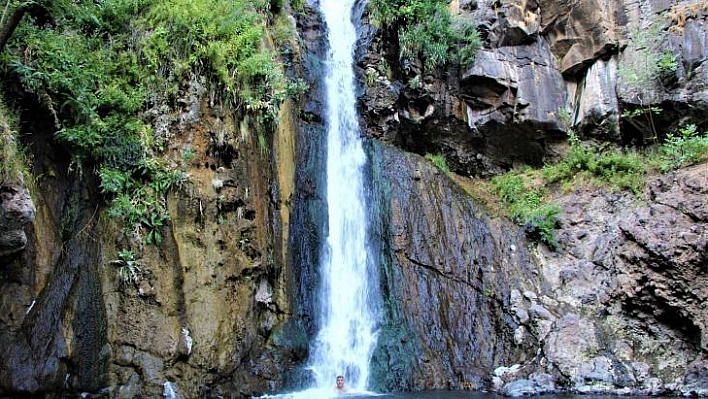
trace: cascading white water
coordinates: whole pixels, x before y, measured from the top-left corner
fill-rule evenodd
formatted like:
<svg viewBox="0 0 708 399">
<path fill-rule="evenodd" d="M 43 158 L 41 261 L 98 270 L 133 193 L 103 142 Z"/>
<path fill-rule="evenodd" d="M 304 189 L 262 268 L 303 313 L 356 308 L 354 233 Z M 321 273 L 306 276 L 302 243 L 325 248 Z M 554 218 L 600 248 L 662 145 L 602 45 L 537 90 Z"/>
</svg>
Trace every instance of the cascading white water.
<svg viewBox="0 0 708 399">
<path fill-rule="evenodd" d="M 353 57 L 356 40 L 356 29 L 351 19 L 354 0 L 320 0 L 320 6 L 327 24 L 330 51 L 326 66 L 326 91 L 328 142 L 327 171 L 328 235 L 322 258 L 320 299 L 322 304 L 319 319 L 320 330 L 312 346 L 309 364 L 320 388 L 333 386 L 337 375 L 345 375 L 349 389 L 361 391 L 366 389 L 369 375 L 369 364 L 376 342 L 378 313 L 373 295 L 378 280 L 371 266 L 372 258 L 368 252 L 367 239 L 367 219 L 365 209 L 363 174 L 366 158 L 362 145 L 355 104 L 355 82 L 353 68 Z"/>
</svg>

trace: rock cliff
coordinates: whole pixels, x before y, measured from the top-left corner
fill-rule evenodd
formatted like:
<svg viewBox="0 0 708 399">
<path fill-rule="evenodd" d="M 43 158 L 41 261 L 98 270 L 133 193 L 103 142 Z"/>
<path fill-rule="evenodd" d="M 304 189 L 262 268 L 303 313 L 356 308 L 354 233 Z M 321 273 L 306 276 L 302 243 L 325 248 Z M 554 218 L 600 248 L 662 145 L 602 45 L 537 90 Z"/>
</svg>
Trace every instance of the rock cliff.
<svg viewBox="0 0 708 399">
<path fill-rule="evenodd" d="M 571 127 L 588 139 L 625 144 L 645 144 L 689 121 L 696 123 L 705 131 L 706 82 L 706 7 L 704 2 L 610 1 L 510 1 L 452 1 L 451 11 L 473 16 L 486 43 L 472 64 L 440 70 L 427 70 L 422 63 L 408 60 L 403 65 L 389 31 L 365 31 L 364 43 L 369 44 L 369 52 L 362 55 L 358 64 L 367 86 L 361 102 L 362 123 L 370 136 L 422 155 L 428 152 L 444 155 L 452 168 L 461 175 L 484 177 L 517 165 L 540 165 L 561 156 L 566 130 Z M 665 69 L 659 68 L 660 59 L 649 54 L 663 54 L 671 59 Z M 641 111 L 649 107 L 662 109 L 659 114 Z M 635 118 L 619 118 L 638 109 Z"/>
<path fill-rule="evenodd" d="M 554 253 L 543 246 L 529 246 L 520 228 L 494 218 L 490 212 L 470 199 L 457 182 L 441 177 L 442 173 L 420 158 L 382 145 L 374 153 L 379 173 L 382 236 L 387 319 L 375 357 L 382 389 L 490 389 L 513 396 L 566 391 L 598 394 L 705 395 L 705 313 L 706 221 L 705 216 L 708 169 L 705 164 L 651 180 L 646 191 L 649 202 L 639 201 L 635 196 L 585 186 L 557 199 L 562 204 L 561 249 Z"/>
<path fill-rule="evenodd" d="M 383 165 L 375 181 L 380 183 L 386 260 L 384 274 L 389 285 L 386 307 L 388 320 L 376 361 L 381 370 L 394 370 L 379 380 L 388 389 L 487 387 L 510 396 L 567 390 L 581 393 L 706 395 L 704 285 L 706 261 L 706 178 L 708 167 L 704 164 L 651 180 L 640 198 L 591 187 L 580 187 L 555 199 L 562 206 L 561 247 L 557 252 L 523 243 L 517 227 L 501 225 L 490 214 L 445 183 L 418 160 L 383 145 L 371 157 Z M 516 166 L 539 165 L 563 157 L 566 132 L 572 127 L 586 141 L 602 145 L 647 144 L 689 122 L 705 128 L 705 39 L 706 5 L 701 2 L 620 2 L 452 1 L 450 11 L 474 15 L 486 43 L 472 64 L 433 72 L 414 60 L 400 61 L 389 31 L 372 29 L 363 33 L 369 52 L 362 53 L 359 63 L 364 91 L 361 102 L 362 123 L 370 137 L 420 155 L 439 153 L 459 176 L 485 177 Z M 659 71 L 646 65 L 650 51 L 673 56 L 673 68 Z M 640 82 L 635 74 L 652 74 Z M 654 106 L 659 112 L 637 112 Z"/>
<path fill-rule="evenodd" d="M 0 214 L 0 256 L 7 256 L 24 249 L 27 243 L 27 238 L 23 229 L 25 225 L 33 221 L 36 211 L 28 190 L 22 182 L 11 184 L 6 184 L 2 186 L 2 190 L 0 202 L 1 207 Z"/>
<path fill-rule="evenodd" d="M 167 390 L 183 397 L 257 394 L 283 385 L 282 367 L 303 357 L 293 343 L 276 353 L 265 346 L 265 341 L 290 313 L 288 296 L 287 237 L 282 233 L 288 226 L 285 201 L 292 195 L 294 144 L 291 103 L 283 105 L 278 130 L 270 130 L 269 142 L 278 144 L 261 150 L 250 120 L 237 119 L 234 110 L 211 106 L 195 86 L 183 97 L 182 108 L 156 116 L 170 133 L 171 144 L 167 150 L 178 162 L 182 147 L 194 148 L 196 155 L 185 164 L 190 180 L 166 197 L 171 220 L 161 231 L 164 238 L 161 247 L 145 244 L 141 231 L 127 231 L 106 213 L 96 175 L 71 169 L 69 155 L 53 142 L 54 127 L 50 119 L 30 117 L 47 111 L 28 100 L 28 146 L 34 155 L 32 174 L 38 178 L 30 200 L 25 186 L 2 186 L 3 241 L 15 245 L 2 253 L 0 340 L 5 352 L 0 358 L 0 395 L 46 395 L 50 397 L 88 392 L 116 398 L 161 397 Z M 121 276 L 120 251 L 126 248 L 139 248 L 133 263 L 138 277 L 134 283 Z M 27 236 L 26 243 L 16 238 Z"/>
<path fill-rule="evenodd" d="M 559 251 L 527 241 L 523 231 L 463 189 L 515 166 L 538 165 L 563 156 L 569 127 L 594 143 L 644 144 L 689 121 L 706 131 L 706 2 L 672 1 L 451 1 L 450 10 L 474 16 L 486 42 L 473 64 L 428 72 L 417 62 L 404 66 L 386 32 L 364 24 L 358 62 L 361 124 L 368 140 L 372 233 L 379 251 L 385 317 L 372 364 L 376 390 L 487 389 L 510 395 L 571 391 L 582 393 L 708 395 L 708 290 L 708 165 L 703 164 L 650 179 L 641 198 L 585 185 L 557 194 L 555 201 L 562 206 Z M 191 182 L 173 191 L 167 199 L 170 215 L 162 246 L 142 245 L 136 236 L 127 235 L 106 215 L 95 175 L 70 169 L 70 157 L 53 144 L 51 117 L 37 102 L 24 103 L 25 142 L 34 155 L 32 202 L 24 185 L 0 187 L 0 344 L 0 396 L 91 392 L 113 398 L 158 397 L 168 392 L 185 397 L 251 396 L 301 386 L 308 376 L 302 368 L 315 326 L 317 270 L 326 213 L 322 182 L 324 127 L 319 77 L 324 50 L 323 25 L 312 2 L 290 20 L 300 33 L 284 53 L 292 74 L 304 77 L 311 87 L 306 96 L 281 107 L 278 124 L 267 129 L 265 151 L 252 130 L 257 123 L 230 109 L 213 105 L 197 85 L 189 89 L 173 112 L 157 111 L 153 120 L 170 132 L 169 158 L 178 163 L 182 145 L 195 149 L 196 156 L 185 164 Z M 631 27 L 661 26 L 657 50 L 677 55 L 676 68 L 645 87 L 623 81 L 626 68 L 642 50 L 631 38 Z M 121 280 L 115 262 L 127 244 L 139 248 L 140 279 L 134 284 Z M 446 175 L 421 156 L 427 153 L 444 155 L 454 174 Z M 654 119 L 621 117 L 623 113 L 653 106 L 663 109 Z M 363 1 L 356 15 L 367 20 Z"/>
</svg>

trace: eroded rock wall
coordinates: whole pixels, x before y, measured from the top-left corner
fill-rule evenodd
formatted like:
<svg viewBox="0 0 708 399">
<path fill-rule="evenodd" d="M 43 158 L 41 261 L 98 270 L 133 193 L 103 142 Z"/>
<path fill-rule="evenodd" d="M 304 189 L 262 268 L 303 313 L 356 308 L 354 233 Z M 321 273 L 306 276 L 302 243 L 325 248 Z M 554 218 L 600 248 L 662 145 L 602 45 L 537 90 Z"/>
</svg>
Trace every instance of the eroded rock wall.
<svg viewBox="0 0 708 399">
<path fill-rule="evenodd" d="M 280 349 L 277 344 L 265 345 L 275 328 L 290 317 L 289 276 L 284 270 L 288 255 L 287 238 L 283 233 L 289 210 L 286 204 L 293 192 L 294 170 L 294 127 L 286 122 L 293 117 L 293 104 L 281 107 L 281 124 L 256 130 L 257 123 L 235 110 L 212 103 L 196 81 L 186 91 L 180 108 L 172 112 L 156 109 L 152 115 L 158 134 L 165 134 L 166 157 L 190 176 L 187 182 L 172 189 L 165 199 L 170 221 L 158 231 L 163 238 L 160 246 L 145 243 L 146 230 L 125 230 L 125 226 L 107 214 L 96 174 L 70 168 L 70 157 L 53 140 L 54 125 L 40 117 L 27 126 L 32 130 L 33 175 L 39 176 L 33 196 L 36 206 L 35 220 L 25 228 L 28 238 L 24 250 L 18 245 L 2 266 L 0 336 L 4 352 L 0 360 L 0 395 L 55 395 L 89 392 L 115 398 L 162 397 L 166 389 L 185 397 L 252 395 L 282 386 L 288 364 L 302 359 L 294 343 Z M 125 281 L 119 273 L 120 250 L 132 250 L 139 271 L 136 283 Z M 13 225 L 13 234 L 32 213 L 27 209 Z M 44 111 L 35 104 L 35 116 Z M 185 149 L 194 156 L 184 158 Z"/>
<path fill-rule="evenodd" d="M 36 210 L 28 189 L 21 181 L 17 183 L 3 185 L 0 191 L 0 257 L 6 257 L 24 249 L 27 243 L 27 237 L 24 231 L 24 226 L 34 220 Z"/>
<path fill-rule="evenodd" d="M 382 239 L 386 245 L 384 276 L 392 303 L 386 303 L 388 322 L 376 359 L 381 370 L 392 370 L 393 378 L 381 377 L 388 389 L 487 387 L 512 396 L 564 390 L 585 393 L 706 395 L 704 283 L 708 242 L 704 214 L 706 207 L 706 163 L 649 181 L 645 201 L 594 187 L 582 187 L 556 198 L 562 205 L 561 250 L 552 253 L 544 247 L 514 242 L 520 227 L 501 225 L 467 198 L 443 192 L 445 175 L 428 174 L 414 157 L 391 149 L 378 149 L 371 157 L 385 166 L 375 180 L 381 184 Z M 366 30 L 363 42 L 370 50 L 359 59 L 362 91 L 360 106 L 363 124 L 369 137 L 412 153 L 443 155 L 456 175 L 486 177 L 517 166 L 538 165 L 563 156 L 568 129 L 600 145 L 652 143 L 666 133 L 692 122 L 705 132 L 705 2 L 627 2 L 585 0 L 569 2 L 518 1 L 450 2 L 451 11 L 472 14 L 486 42 L 473 64 L 428 71 L 420 60 L 400 60 L 391 31 Z M 646 43 L 634 33 L 654 34 L 652 51 L 675 56 L 676 70 L 662 72 L 640 85 L 627 84 L 627 76 Z M 494 287 L 498 309 L 474 287 Z M 630 119 L 622 113 L 646 109 L 650 106 L 662 110 Z M 470 316 L 470 307 L 492 318 L 475 314 Z M 514 256 L 503 249 L 514 247 L 518 251 Z M 488 346 L 494 347 L 495 358 L 488 356 Z M 514 261 L 516 255 L 530 261 Z"/>
<path fill-rule="evenodd" d="M 691 122 L 705 130 L 706 92 L 705 58 L 707 12 L 705 2 L 683 1 L 560 1 L 490 1 L 450 2 L 450 11 L 474 19 L 485 44 L 471 65 L 454 65 L 435 70 L 426 69 L 421 60 L 400 60 L 394 36 L 390 30 L 369 30 L 363 42 L 369 44 L 369 53 L 362 55 L 358 63 L 365 88 L 361 103 L 362 122 L 370 136 L 422 155 L 428 152 L 444 155 L 452 168 L 460 175 L 484 177 L 515 166 L 539 165 L 562 156 L 562 144 L 570 127 L 585 138 L 620 144 L 647 144 Z M 659 57 L 640 57 L 647 52 L 672 58 L 671 67 L 658 67 Z M 621 118 L 622 114 L 637 112 L 639 116 Z M 649 106 L 662 112 L 648 112 Z M 640 80 L 636 76 L 652 75 Z"/>
<path fill-rule="evenodd" d="M 565 386 L 583 392 L 666 394 L 706 394 L 705 312 L 702 305 L 706 300 L 705 284 L 708 240 L 705 215 L 708 181 L 708 167 L 704 164 L 651 180 L 647 189 L 648 203 L 643 203 L 630 196 L 584 187 L 563 198 L 563 225 L 560 232 L 564 246 L 560 253 L 538 251 L 539 273 L 552 286 L 538 297 L 551 313 L 551 317 L 543 323 L 534 323 L 524 326 L 544 341 L 543 352 L 547 363 L 566 379 Z"/>
<path fill-rule="evenodd" d="M 24 249 L 2 258 L 0 286 L 2 309 L 0 323 L 0 339 L 4 354 L 0 359 L 0 393 L 11 395 L 23 395 L 61 392 L 73 386 L 96 392 L 105 386 L 108 353 L 104 307 L 102 300 L 98 253 L 98 241 L 93 233 L 98 212 L 98 186 L 95 176 L 70 172 L 68 155 L 52 145 L 51 137 L 54 132 L 44 118 L 35 118 L 30 143 L 26 143 L 34 154 L 51 154 L 50 158 L 37 156 L 33 163 L 33 175 L 38 177 L 32 186 L 32 213 L 35 219 L 23 227 L 28 240 Z M 14 224 L 15 229 L 22 228 L 24 223 L 22 217 Z"/>
<path fill-rule="evenodd" d="M 116 276 L 116 267 L 106 266 L 103 271 L 103 294 L 106 305 L 111 362 L 108 368 L 109 385 L 113 397 L 160 396 L 168 386 L 185 397 L 250 396 L 283 388 L 290 368 L 302 362 L 307 338 L 294 334 L 291 295 L 295 271 L 286 267 L 291 258 L 288 230 L 294 231 L 290 209 L 296 176 L 295 163 L 300 161 L 294 151 L 300 144 L 294 117 L 295 105 L 288 102 L 280 108 L 280 124 L 273 130 L 266 126 L 256 128 L 257 122 L 233 109 L 209 104 L 207 96 L 195 96 L 183 112 L 166 116 L 173 139 L 168 151 L 177 156 L 183 148 L 192 148 L 196 156 L 185 164 L 190 181 L 170 194 L 167 200 L 170 218 L 161 247 L 142 245 L 107 221 L 101 232 L 104 262 L 116 258 L 116 250 L 129 245 L 140 248 L 141 280 L 135 285 L 126 285 Z"/>
<path fill-rule="evenodd" d="M 646 203 L 629 194 L 621 194 L 586 186 L 560 197 L 562 226 L 558 231 L 562 247 L 556 252 L 526 242 L 522 228 L 499 220 L 461 189 L 459 185 L 420 157 L 381 144 L 371 150 L 377 190 L 378 231 L 382 242 L 385 322 L 373 363 L 381 390 L 458 389 L 489 389 L 512 396 L 566 391 L 601 394 L 668 395 L 706 395 L 706 274 L 708 238 L 705 214 L 708 204 L 708 168 L 705 163 L 649 182 Z"/>
<path fill-rule="evenodd" d="M 656 99 L 681 122 L 704 111 L 705 10 L 700 3 L 615 3 L 583 0 L 579 2 L 450 2 L 479 20 L 487 43 L 474 64 L 447 71 L 424 71 L 419 64 L 404 73 L 396 69 L 398 54 L 369 26 L 360 33 L 370 51 L 359 50 L 362 123 L 369 138 L 373 235 L 380 249 L 385 318 L 373 362 L 376 390 L 489 389 L 512 395 L 568 390 L 585 393 L 708 394 L 706 287 L 708 167 L 704 164 L 650 181 L 646 200 L 585 186 L 557 199 L 563 205 L 558 253 L 525 241 L 523 229 L 500 219 L 460 188 L 460 177 L 451 178 L 414 153 L 442 153 L 459 176 L 489 176 L 516 165 L 537 164 L 562 154 L 566 128 L 573 125 L 586 136 L 600 140 L 631 141 L 619 132 L 621 106 L 632 103 L 632 94 L 617 91 L 617 72 L 632 44 L 623 42 L 623 24 L 657 12 L 685 10 L 667 21 L 671 47 L 681 51 L 680 69 Z M 291 63 L 312 87 L 303 104 L 285 104 L 266 151 L 259 147 L 253 122 L 230 109 L 211 105 L 195 86 L 175 113 L 155 113 L 155 123 L 169 135 L 168 148 L 174 162 L 183 162 L 192 182 L 173 191 L 167 199 L 170 216 L 162 247 L 142 246 L 139 235 L 126 234 L 103 213 L 96 180 L 69 173 L 69 159 L 51 146 L 51 126 L 37 126 L 35 175 L 44 177 L 38 184 L 35 220 L 26 231 L 26 249 L 16 245 L 1 273 L 0 343 L 6 350 L 0 365 L 0 393 L 106 392 L 111 397 L 158 397 L 168 388 L 186 397 L 270 394 L 299 384 L 309 339 L 315 331 L 313 290 L 325 216 L 322 175 L 323 106 L 317 81 L 324 49 L 321 21 L 309 4 L 295 22 L 305 49 L 291 53 Z M 112 262 L 127 247 L 138 248 L 141 277 L 137 284 L 122 283 Z M 197 157 L 186 162 L 179 152 L 191 147 Z M 423 86 L 412 88 L 407 81 L 418 75 Z M 364 82 L 366 74 L 376 77 L 368 87 Z"/>
</svg>

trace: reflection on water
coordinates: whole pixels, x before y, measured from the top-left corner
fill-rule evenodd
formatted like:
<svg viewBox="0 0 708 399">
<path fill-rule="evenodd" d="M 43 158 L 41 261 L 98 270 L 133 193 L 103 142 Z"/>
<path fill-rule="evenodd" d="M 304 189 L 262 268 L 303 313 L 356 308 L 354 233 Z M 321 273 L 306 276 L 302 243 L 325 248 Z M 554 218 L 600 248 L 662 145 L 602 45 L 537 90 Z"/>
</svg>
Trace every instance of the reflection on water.
<svg viewBox="0 0 708 399">
<path fill-rule="evenodd" d="M 335 398 L 342 399 L 381 397 L 394 397 L 387 394 L 381 394 L 365 391 L 357 391 L 351 390 L 346 393 L 338 393 L 333 386 L 332 388 L 314 388 L 296 392 L 273 395 L 266 395 L 259 398 L 302 399 L 331 399 Z"/>
<path fill-rule="evenodd" d="M 372 392 L 350 392 L 343 394 L 336 393 L 333 389 L 311 389 L 303 391 L 262 397 L 263 398 L 304 399 L 362 399 L 376 397 L 376 399 L 508 399 L 501 395 L 482 392 L 458 391 L 436 390 L 432 391 L 410 392 L 381 394 Z M 543 395 L 542 399 L 609 399 L 619 398 L 615 396 L 583 395 L 559 394 L 557 395 Z M 621 396 L 622 399 L 670 399 L 670 397 Z"/>
<path fill-rule="evenodd" d="M 376 397 L 378 399 L 412 399 L 416 398 L 427 399 L 499 399 L 503 398 L 502 396 L 478 392 L 437 390 L 433 391 L 410 392 L 394 393 L 379 393 L 363 391 L 350 391 L 346 393 L 338 393 L 333 389 L 322 389 L 318 388 L 295 392 L 273 395 L 265 395 L 260 398 L 302 399 L 360 399 Z M 544 399 L 554 399 L 554 396 L 544 396 Z M 585 395 L 582 399 L 589 399 Z M 560 399 L 560 396 L 556 396 L 555 399 Z"/>
<path fill-rule="evenodd" d="M 473 398 L 480 399 L 489 399 L 502 398 L 495 395 L 475 392 L 463 391 L 457 391 L 438 390 L 434 391 L 408 392 L 399 393 L 379 394 L 373 394 L 382 399 L 411 399 L 415 398 L 428 399 L 469 399 Z M 339 396 L 341 399 L 366 398 L 373 395 L 348 394 Z"/>
</svg>

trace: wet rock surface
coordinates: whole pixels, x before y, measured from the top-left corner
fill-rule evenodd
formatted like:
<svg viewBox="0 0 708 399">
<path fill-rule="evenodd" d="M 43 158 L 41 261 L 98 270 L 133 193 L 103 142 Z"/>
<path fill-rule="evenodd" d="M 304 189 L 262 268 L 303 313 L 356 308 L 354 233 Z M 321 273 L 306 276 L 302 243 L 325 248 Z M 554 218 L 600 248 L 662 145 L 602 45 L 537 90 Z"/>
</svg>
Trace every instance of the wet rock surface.
<svg viewBox="0 0 708 399">
<path fill-rule="evenodd" d="M 6 185 L 0 186 L 0 258 L 6 257 L 24 249 L 27 243 L 27 237 L 24 230 L 25 225 L 32 222 L 35 216 L 36 210 L 28 189 L 22 183 Z"/>
<path fill-rule="evenodd" d="M 540 284 L 533 272 L 531 260 L 523 245 L 523 233 L 498 221 L 493 221 L 450 179 L 422 158 L 385 146 L 377 146 L 371 158 L 378 160 L 373 167 L 379 192 L 376 196 L 379 200 L 375 207 L 382 211 L 379 230 L 384 244 L 384 269 L 382 273 L 386 319 L 374 360 L 382 389 L 474 389 L 483 387 L 487 370 L 500 363 L 504 364 L 519 355 L 527 357 L 513 341 L 514 331 L 520 326 L 512 317 L 511 289 L 521 284 Z"/>
<path fill-rule="evenodd" d="M 30 201 L 21 201 L 26 222 L 34 221 L 27 225 L 27 245 L 23 250 L 9 257 L 0 272 L 0 289 L 2 293 L 0 327 L 0 342 L 4 352 L 0 359 L 0 394 L 22 395 L 26 396 L 52 394 L 76 387 L 96 392 L 105 386 L 108 353 L 104 307 L 101 297 L 100 279 L 98 269 L 98 241 L 92 234 L 95 223 L 97 183 L 93 176 L 76 176 L 68 171 L 68 158 L 58 150 L 52 163 L 44 159 L 34 163 L 34 173 L 43 170 L 61 171 L 48 174 L 45 180 L 37 184 L 35 195 L 43 201 L 35 208 Z M 41 117 L 37 122 L 32 151 L 50 151 L 50 140 L 41 140 L 51 131 L 43 129 Z M 21 228 L 25 222 L 20 222 L 13 227 Z"/>
<path fill-rule="evenodd" d="M 440 153 L 460 176 L 490 177 L 514 166 L 537 165 L 561 155 L 567 128 L 572 124 L 585 139 L 629 143 L 637 138 L 620 135 L 620 107 L 636 104 L 636 93 L 616 91 L 621 55 L 633 50 L 617 27 L 663 11 L 678 12 L 667 21 L 668 46 L 682 54 L 673 83 L 656 88 L 654 99 L 666 109 L 665 128 L 705 112 L 706 9 L 685 3 L 643 1 L 624 4 L 584 0 L 571 2 L 451 2 L 480 21 L 486 45 L 474 64 L 427 72 L 415 60 L 406 66 L 372 26 L 362 28 L 362 48 L 357 50 L 361 117 L 370 157 L 372 245 L 379 246 L 384 318 L 372 364 L 376 390 L 485 389 L 511 396 L 564 392 L 597 394 L 708 395 L 708 284 L 708 168 L 704 163 L 649 181 L 644 199 L 585 185 L 555 198 L 562 206 L 559 252 L 526 241 L 522 228 L 501 219 L 460 188 L 457 182 L 418 155 Z M 0 236 L 0 249 L 8 255 L 0 283 L 0 344 L 6 352 L 0 359 L 0 395 L 90 391 L 116 398 L 158 397 L 170 390 L 184 397 L 251 396 L 301 386 L 308 374 L 302 369 L 316 324 L 314 290 L 326 216 L 323 178 L 323 101 L 318 81 L 325 49 L 322 21 L 310 4 L 294 21 L 305 48 L 289 54 L 295 75 L 304 77 L 312 87 L 301 104 L 284 105 L 271 159 L 263 155 L 254 141 L 243 141 L 242 115 L 207 103 L 198 87 L 188 89 L 179 112 L 155 115 L 155 125 L 172 139 L 168 150 L 176 154 L 187 144 L 198 156 L 186 166 L 194 185 L 168 196 L 171 221 L 163 230 L 164 246 L 140 248 L 141 280 L 136 284 L 122 284 L 112 263 L 120 249 L 140 243 L 100 215 L 97 182 L 66 175 L 68 158 L 57 161 L 49 132 L 34 150 L 36 174 L 45 176 L 34 212 L 23 188 L 2 189 L 3 217 L 10 215 Z"/>
<path fill-rule="evenodd" d="M 703 164 L 649 181 L 646 200 L 593 187 L 583 187 L 557 199 L 562 205 L 561 249 L 556 252 L 524 242 L 522 228 L 497 221 L 442 173 L 423 160 L 386 146 L 378 146 L 372 155 L 380 184 L 377 205 L 385 216 L 380 222 L 385 267 L 383 271 L 386 321 L 374 359 L 382 390 L 487 388 L 511 396 L 563 392 L 593 394 L 672 395 L 704 394 L 706 273 L 708 239 L 705 210 L 708 205 L 708 167 Z"/>
</svg>

